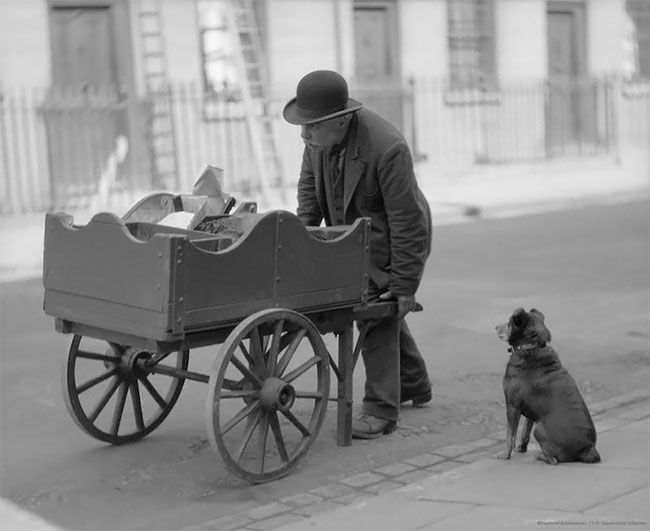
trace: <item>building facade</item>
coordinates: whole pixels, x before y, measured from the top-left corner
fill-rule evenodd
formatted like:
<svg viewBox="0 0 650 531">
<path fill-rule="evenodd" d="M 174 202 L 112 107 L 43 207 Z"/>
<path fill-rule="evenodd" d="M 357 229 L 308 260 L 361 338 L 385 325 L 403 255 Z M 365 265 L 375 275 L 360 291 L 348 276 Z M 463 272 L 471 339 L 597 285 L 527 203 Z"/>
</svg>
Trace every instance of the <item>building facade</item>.
<svg viewBox="0 0 650 531">
<path fill-rule="evenodd" d="M 316 69 L 336 69 L 348 79 L 353 96 L 392 121 L 408 138 L 423 179 L 429 172 L 481 164 L 544 160 L 551 157 L 609 154 L 619 157 L 628 149 L 648 149 L 648 39 L 650 11 L 646 0 L 3 0 L 0 9 L 0 213 L 67 207 L 71 201 L 122 190 L 139 191 L 163 188 L 187 191 L 206 163 L 224 168 L 228 188 L 254 194 L 267 188 L 295 183 L 302 150 L 298 131 L 281 120 L 281 110 L 303 74 Z"/>
</svg>

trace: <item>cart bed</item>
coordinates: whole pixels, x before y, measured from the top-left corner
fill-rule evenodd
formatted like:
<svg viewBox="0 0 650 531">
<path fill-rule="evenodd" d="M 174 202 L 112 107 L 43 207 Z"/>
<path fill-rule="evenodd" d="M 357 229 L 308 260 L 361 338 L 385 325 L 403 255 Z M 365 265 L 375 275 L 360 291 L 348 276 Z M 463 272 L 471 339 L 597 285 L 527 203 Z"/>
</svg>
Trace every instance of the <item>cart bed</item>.
<svg viewBox="0 0 650 531">
<path fill-rule="evenodd" d="M 71 216 L 61 213 L 49 213 L 46 217 L 44 252 L 44 312 L 61 320 L 158 341 L 174 341 L 184 338 L 185 334 L 209 329 L 236 322 L 261 309 L 279 307 L 305 312 L 351 307 L 365 302 L 367 287 L 369 220 L 360 219 L 350 226 L 331 228 L 306 228 L 295 215 L 281 210 L 262 214 L 244 214 L 239 224 L 243 232 L 240 237 L 173 228 L 145 222 L 126 223 L 111 213 L 96 214 L 86 226 L 75 226 Z"/>
</svg>

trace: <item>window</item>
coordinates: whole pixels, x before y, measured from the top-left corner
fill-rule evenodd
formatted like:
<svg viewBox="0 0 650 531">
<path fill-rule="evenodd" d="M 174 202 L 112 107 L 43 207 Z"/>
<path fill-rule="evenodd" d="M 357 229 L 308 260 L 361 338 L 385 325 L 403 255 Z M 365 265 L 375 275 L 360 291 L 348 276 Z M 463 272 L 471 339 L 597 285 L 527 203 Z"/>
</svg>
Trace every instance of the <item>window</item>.
<svg viewBox="0 0 650 531">
<path fill-rule="evenodd" d="M 650 80 L 650 2 L 647 0 L 626 0 L 626 9 L 629 19 L 628 34 L 624 43 L 624 47 L 626 54 L 624 68 L 626 76 L 632 80 L 641 80 L 645 81 Z"/>
<path fill-rule="evenodd" d="M 225 0 L 199 0 L 197 4 L 198 8 L 200 39 L 202 58 L 204 89 L 206 96 L 222 101 L 237 101 L 241 100 L 241 95 L 231 35 L 226 21 Z"/>
<path fill-rule="evenodd" d="M 450 86 L 451 90 L 484 90 L 496 88 L 494 9 L 494 0 L 447 0 Z"/>
</svg>

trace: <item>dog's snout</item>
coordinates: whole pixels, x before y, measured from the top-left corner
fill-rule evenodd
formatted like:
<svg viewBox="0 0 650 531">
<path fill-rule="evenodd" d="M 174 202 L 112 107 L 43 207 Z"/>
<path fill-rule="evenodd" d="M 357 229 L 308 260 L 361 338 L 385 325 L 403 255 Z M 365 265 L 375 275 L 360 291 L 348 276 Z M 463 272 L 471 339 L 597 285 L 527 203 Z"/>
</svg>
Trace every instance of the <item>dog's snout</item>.
<svg viewBox="0 0 650 531">
<path fill-rule="evenodd" d="M 503 323 L 505 324 L 497 325 L 495 328 L 497 335 L 500 339 L 504 341 L 508 341 L 508 335 L 509 337 L 508 328 L 508 323 Z"/>
</svg>

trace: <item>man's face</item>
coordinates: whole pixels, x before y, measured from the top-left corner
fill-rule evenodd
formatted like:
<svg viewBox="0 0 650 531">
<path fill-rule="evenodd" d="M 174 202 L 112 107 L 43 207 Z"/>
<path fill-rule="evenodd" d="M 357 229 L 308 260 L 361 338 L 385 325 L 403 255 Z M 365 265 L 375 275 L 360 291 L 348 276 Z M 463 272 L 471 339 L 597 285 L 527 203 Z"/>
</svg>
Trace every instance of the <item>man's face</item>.
<svg viewBox="0 0 650 531">
<path fill-rule="evenodd" d="M 344 137 L 349 123 L 349 116 L 343 116 L 312 124 L 301 125 L 301 136 L 306 146 L 312 149 L 326 149 L 340 143 Z"/>
</svg>

